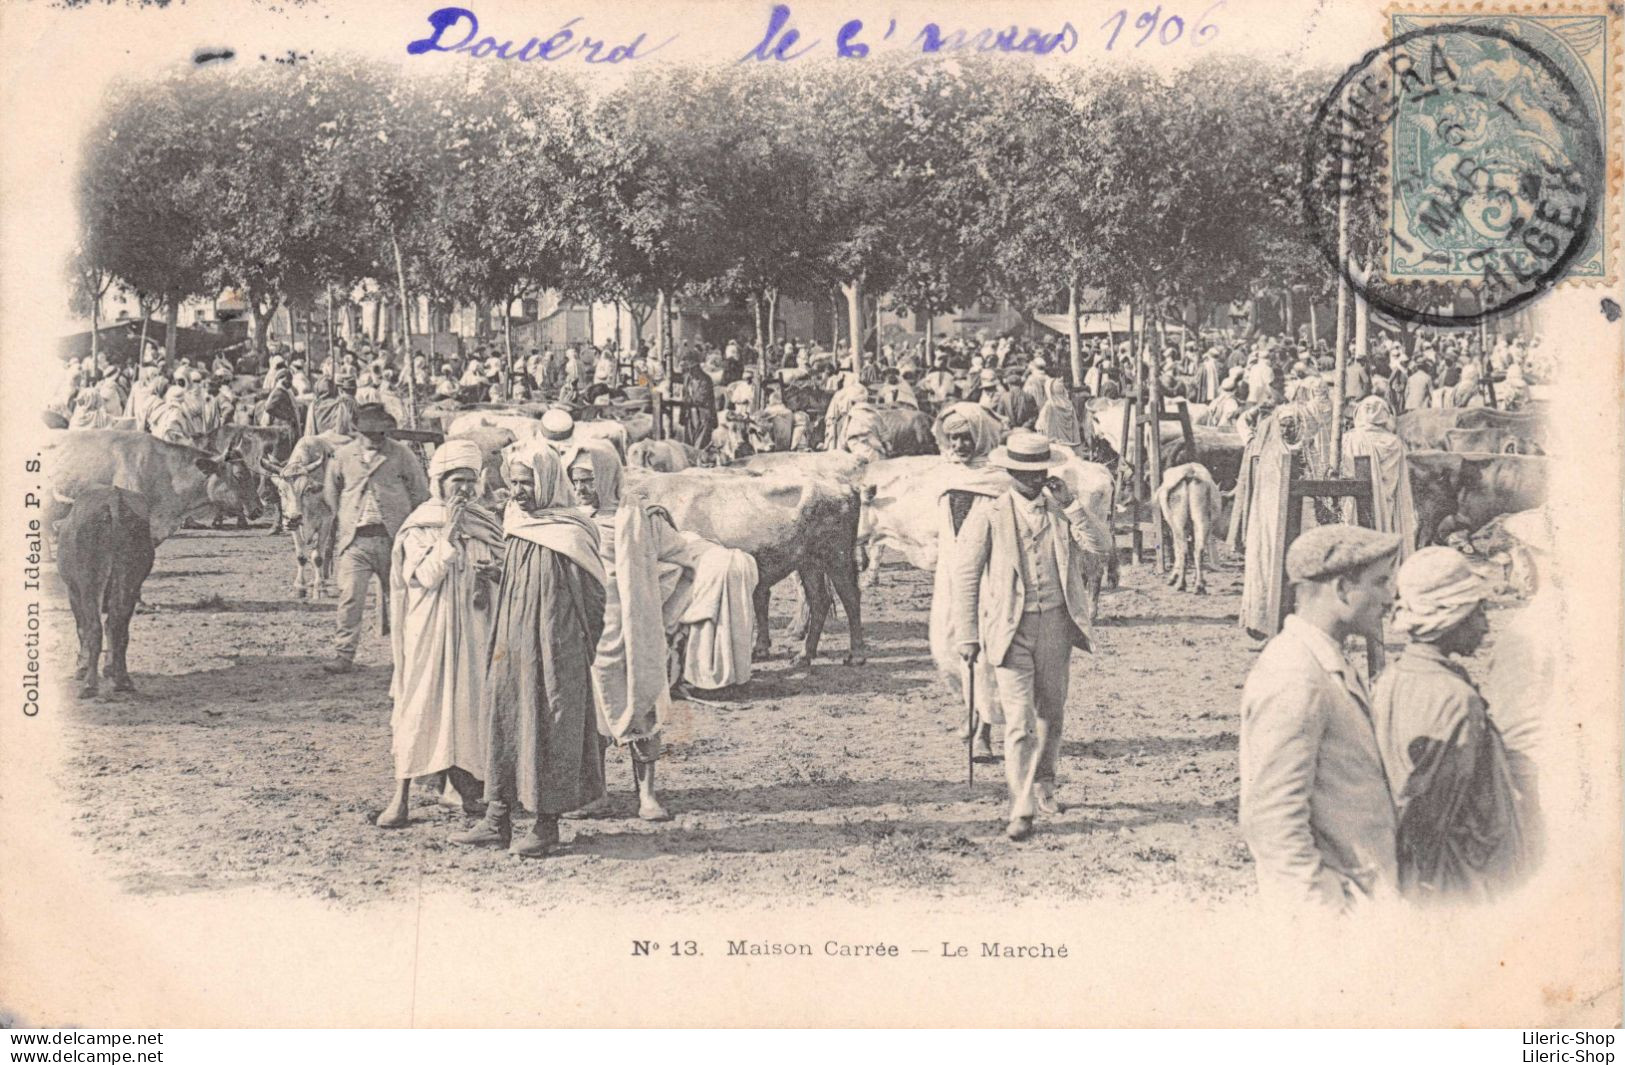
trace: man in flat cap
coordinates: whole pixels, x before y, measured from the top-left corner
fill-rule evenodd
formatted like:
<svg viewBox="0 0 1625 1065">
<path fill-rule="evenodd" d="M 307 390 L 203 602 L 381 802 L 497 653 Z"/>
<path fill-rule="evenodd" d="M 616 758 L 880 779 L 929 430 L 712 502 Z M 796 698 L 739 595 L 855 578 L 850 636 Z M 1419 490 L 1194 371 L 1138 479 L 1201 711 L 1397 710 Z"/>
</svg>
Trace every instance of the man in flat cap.
<svg viewBox="0 0 1625 1065">
<path fill-rule="evenodd" d="M 1397 889 L 1396 818 L 1374 729 L 1365 682 L 1343 654 L 1343 640 L 1354 634 L 1377 638 L 1384 613 L 1393 599 L 1393 568 L 1400 537 L 1349 525 L 1331 524 L 1306 531 L 1287 549 L 1286 568 L 1295 595 L 1295 611 L 1263 650 L 1246 683 L 1242 696 L 1240 828 L 1255 861 L 1262 895 L 1280 904 L 1326 906 L 1337 913 Z"/>
<path fill-rule="evenodd" d="M 330 673 L 350 673 L 358 644 L 369 584 L 375 576 L 380 582 L 383 628 L 387 632 L 391 545 L 408 516 L 431 497 L 423 466 L 409 448 L 385 435 L 395 427 L 394 419 L 379 405 L 371 404 L 358 408 L 354 426 L 360 436 L 336 449 L 327 464 L 323 496 L 337 519 L 335 574 L 340 591 L 334 661 L 322 667 Z"/>
</svg>

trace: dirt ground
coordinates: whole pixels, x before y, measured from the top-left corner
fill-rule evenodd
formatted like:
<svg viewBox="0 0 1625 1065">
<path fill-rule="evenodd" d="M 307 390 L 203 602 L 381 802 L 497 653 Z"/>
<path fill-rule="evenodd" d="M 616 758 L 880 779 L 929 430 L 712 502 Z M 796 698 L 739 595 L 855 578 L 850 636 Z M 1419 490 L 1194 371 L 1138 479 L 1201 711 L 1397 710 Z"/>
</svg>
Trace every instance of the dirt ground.
<svg viewBox="0 0 1625 1065">
<path fill-rule="evenodd" d="M 678 703 L 660 770 L 662 792 L 676 820 L 653 826 L 631 818 L 566 824 L 567 850 L 539 863 L 454 847 L 445 839 L 465 818 L 422 788 L 414 788 L 413 824 L 395 832 L 372 826 L 391 786 L 388 642 L 377 634 L 375 611 L 354 673 L 334 679 L 318 668 L 330 655 L 335 602 L 294 599 L 290 543 L 260 530 L 181 533 L 161 546 L 143 597 L 158 610 L 134 620 L 129 662 L 139 693 L 76 703 L 64 788 L 82 832 L 128 892 L 164 894 L 269 887 L 357 904 L 412 888 L 423 879 L 497 903 L 541 907 L 606 897 L 699 907 L 737 898 L 790 907 L 836 897 L 864 903 L 973 896 L 1082 898 L 1166 893 L 1210 901 L 1253 889 L 1251 863 L 1236 827 L 1238 691 L 1255 654 L 1235 622 L 1241 573 L 1229 560 L 1210 576 L 1211 596 L 1173 592 L 1146 566 L 1123 566 L 1123 587 L 1104 596 L 1094 655 L 1075 654 L 1058 793 L 1068 808 L 1022 845 L 1003 838 L 1003 766 L 979 765 L 973 791 L 965 782 L 965 750 L 926 646 L 929 577 L 894 563 L 865 595 L 868 665 L 844 667 L 845 618 L 834 618 L 813 672 L 791 675 L 785 655 L 792 598 L 775 596 L 773 659 L 758 664 L 755 679 L 717 704 Z M 54 661 L 71 662 L 77 646 L 59 583 L 51 608 Z M 634 813 L 629 762 L 612 750 L 609 774 L 619 813 Z"/>
</svg>

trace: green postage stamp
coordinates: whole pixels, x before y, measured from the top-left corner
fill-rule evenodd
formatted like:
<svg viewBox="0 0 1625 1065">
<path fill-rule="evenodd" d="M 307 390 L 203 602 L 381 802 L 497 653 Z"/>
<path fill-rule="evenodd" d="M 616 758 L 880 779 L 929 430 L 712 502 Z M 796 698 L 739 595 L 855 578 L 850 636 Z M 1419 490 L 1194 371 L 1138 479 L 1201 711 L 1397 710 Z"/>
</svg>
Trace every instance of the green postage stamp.
<svg viewBox="0 0 1625 1065">
<path fill-rule="evenodd" d="M 1435 71 L 1425 92 L 1396 92 L 1389 132 L 1389 212 L 1384 273 L 1393 281 L 1496 283 L 1500 277 L 1542 276 L 1545 285 L 1564 281 L 1607 282 L 1617 275 L 1621 164 L 1619 154 L 1619 17 L 1605 6 L 1577 7 L 1554 5 L 1497 11 L 1491 4 L 1427 10 L 1389 9 L 1389 35 L 1417 70 Z"/>
</svg>

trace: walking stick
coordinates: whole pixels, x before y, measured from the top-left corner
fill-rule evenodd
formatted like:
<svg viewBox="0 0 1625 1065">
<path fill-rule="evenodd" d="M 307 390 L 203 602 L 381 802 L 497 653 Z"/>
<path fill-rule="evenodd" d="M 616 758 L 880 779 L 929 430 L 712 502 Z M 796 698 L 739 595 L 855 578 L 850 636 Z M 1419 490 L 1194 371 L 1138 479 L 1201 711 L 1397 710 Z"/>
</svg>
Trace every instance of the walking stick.
<svg viewBox="0 0 1625 1065">
<path fill-rule="evenodd" d="M 974 788 L 974 750 L 977 727 L 977 719 L 975 707 L 975 659 L 971 658 L 967 663 L 968 671 L 968 708 L 967 749 L 967 786 Z"/>
</svg>

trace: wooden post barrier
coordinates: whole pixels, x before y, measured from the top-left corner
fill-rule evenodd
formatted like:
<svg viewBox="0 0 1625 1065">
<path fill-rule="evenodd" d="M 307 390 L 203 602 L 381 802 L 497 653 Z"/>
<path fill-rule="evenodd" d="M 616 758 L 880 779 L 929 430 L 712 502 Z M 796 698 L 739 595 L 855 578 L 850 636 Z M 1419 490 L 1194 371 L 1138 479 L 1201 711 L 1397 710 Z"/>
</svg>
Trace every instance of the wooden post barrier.
<svg viewBox="0 0 1625 1065">
<path fill-rule="evenodd" d="M 1281 493 L 1275 540 L 1277 570 L 1271 583 L 1269 617 L 1274 625 L 1269 634 L 1277 633 L 1293 606 L 1292 586 L 1286 572 L 1286 552 L 1301 532 L 1303 503 L 1307 499 L 1355 499 L 1357 523 L 1363 527 L 1375 529 L 1373 482 L 1369 457 L 1356 457 L 1354 478 L 1301 479 L 1289 468 L 1286 490 Z M 1370 680 L 1374 680 L 1385 664 L 1383 640 L 1380 633 L 1376 639 L 1366 638 L 1367 662 Z M 1258 458 L 1251 460 L 1255 478 Z"/>
<path fill-rule="evenodd" d="M 1184 397 L 1175 397 L 1176 410 L 1167 409 L 1168 399 L 1159 397 L 1159 409 L 1152 415 L 1148 413 L 1147 418 L 1150 434 L 1151 460 L 1148 484 L 1151 495 L 1160 489 L 1162 476 L 1165 471 L 1160 439 L 1161 422 L 1174 421 L 1181 425 L 1187 461 L 1198 461 L 1187 401 Z M 1172 530 L 1167 526 L 1160 509 L 1153 506 L 1153 519 L 1156 532 L 1158 568 L 1159 574 L 1167 569 L 1171 561 L 1169 546 Z"/>
</svg>

